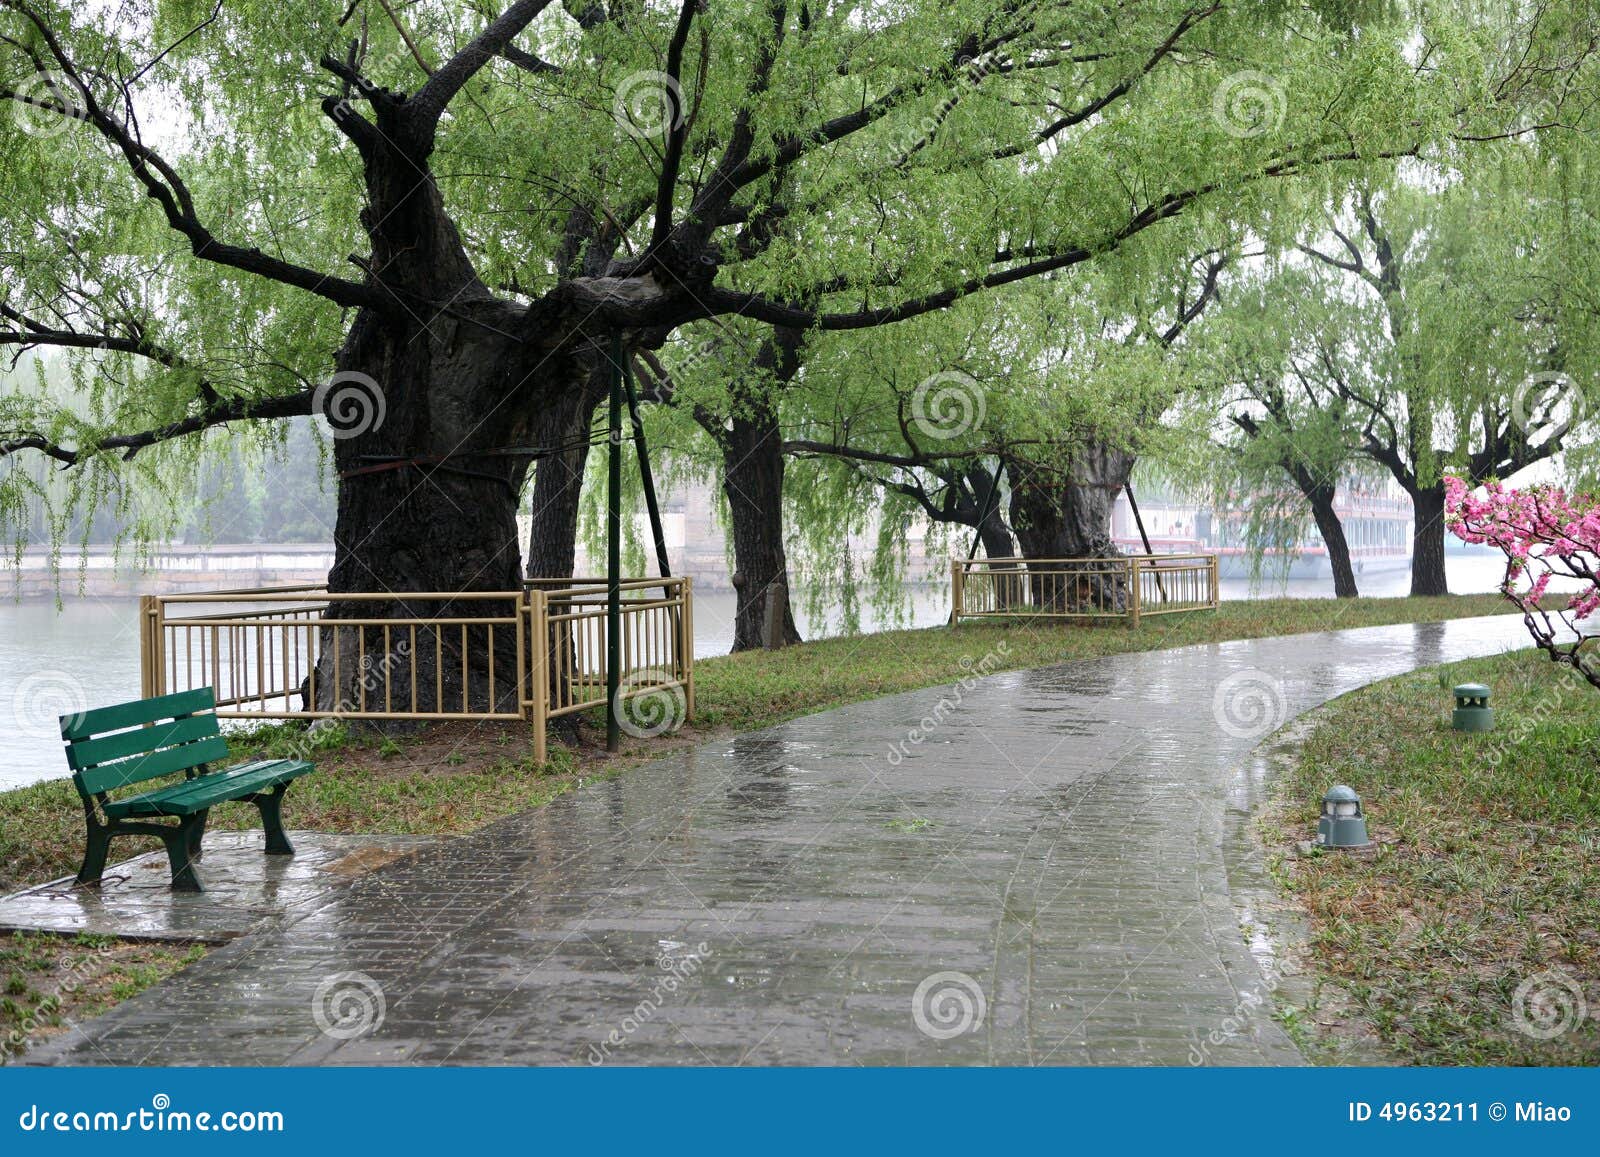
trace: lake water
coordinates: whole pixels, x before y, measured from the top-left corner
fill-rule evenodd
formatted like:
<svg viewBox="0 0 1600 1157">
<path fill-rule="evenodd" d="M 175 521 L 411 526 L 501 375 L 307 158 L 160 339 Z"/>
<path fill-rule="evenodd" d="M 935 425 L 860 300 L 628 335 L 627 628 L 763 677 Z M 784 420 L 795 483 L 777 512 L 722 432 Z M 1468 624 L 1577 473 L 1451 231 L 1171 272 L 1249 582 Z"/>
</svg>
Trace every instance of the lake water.
<svg viewBox="0 0 1600 1157">
<path fill-rule="evenodd" d="M 57 716 L 139 696 L 139 661 L 136 599 L 69 599 L 61 611 L 48 601 L 0 602 L 0 790 L 66 774 Z M 732 642 L 734 605 L 733 593 L 696 594 L 694 612 L 696 657 L 725 654 Z M 909 618 L 886 624 L 864 609 L 861 628 L 870 631 L 889 626 L 931 626 L 947 621 L 949 592 L 943 587 L 912 588 Z M 1446 560 L 1451 590 L 1458 593 L 1493 591 L 1504 569 L 1494 556 L 1451 556 Z M 1226 599 L 1278 596 L 1331 597 L 1330 580 L 1297 580 L 1253 591 L 1245 581 L 1223 581 L 1220 594 Z M 1404 595 L 1409 588 L 1409 572 L 1402 568 L 1361 578 L 1362 594 L 1375 596 Z M 797 604 L 796 614 L 803 635 L 811 639 L 839 632 L 838 612 L 812 622 Z"/>
</svg>

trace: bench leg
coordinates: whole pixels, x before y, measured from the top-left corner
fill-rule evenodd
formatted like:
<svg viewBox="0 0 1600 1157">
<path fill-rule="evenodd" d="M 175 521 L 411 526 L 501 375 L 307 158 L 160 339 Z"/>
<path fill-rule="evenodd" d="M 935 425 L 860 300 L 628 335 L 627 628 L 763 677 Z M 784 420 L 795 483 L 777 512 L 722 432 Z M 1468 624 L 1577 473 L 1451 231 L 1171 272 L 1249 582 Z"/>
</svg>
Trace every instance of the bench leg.
<svg viewBox="0 0 1600 1157">
<path fill-rule="evenodd" d="M 250 798 L 260 812 L 265 838 L 265 853 L 269 855 L 294 855 L 294 850 L 283 829 L 281 813 L 281 802 L 289 786 L 285 782 L 269 793 L 255 795 Z"/>
<path fill-rule="evenodd" d="M 193 818 L 195 822 L 189 829 L 189 841 L 188 850 L 191 861 L 198 862 L 202 857 L 202 844 L 204 832 L 207 824 L 209 808 L 195 813 Z"/>
<path fill-rule="evenodd" d="M 88 829 L 85 855 L 79 872 L 76 879 L 79 884 L 99 884 L 103 875 L 111 841 L 110 833 L 104 828 L 91 824 Z"/>
<path fill-rule="evenodd" d="M 202 887 L 194 870 L 191 848 L 199 844 L 199 833 L 203 828 L 203 812 L 184 817 L 178 828 L 172 830 L 171 834 L 163 837 L 172 873 L 172 891 L 203 892 Z"/>
</svg>

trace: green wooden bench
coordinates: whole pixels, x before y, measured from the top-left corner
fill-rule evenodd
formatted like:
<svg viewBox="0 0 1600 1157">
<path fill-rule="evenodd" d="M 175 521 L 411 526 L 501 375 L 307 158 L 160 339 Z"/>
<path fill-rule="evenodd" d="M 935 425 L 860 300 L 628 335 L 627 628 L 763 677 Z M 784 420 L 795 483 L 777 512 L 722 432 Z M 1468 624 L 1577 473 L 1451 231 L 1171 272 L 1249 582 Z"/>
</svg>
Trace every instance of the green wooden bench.
<svg viewBox="0 0 1600 1157">
<path fill-rule="evenodd" d="M 235 800 L 253 803 L 261 814 L 267 855 L 293 855 L 282 826 L 281 803 L 290 782 L 315 768 L 302 760 L 265 760 L 213 771 L 210 765 L 227 761 L 230 752 L 216 720 L 214 689 L 208 687 L 61 716 L 61 729 L 75 785 L 83 802 L 87 828 L 87 850 L 77 879 L 80 884 L 100 882 L 112 838 L 121 835 L 150 835 L 163 839 L 170 863 L 173 890 L 202 891 L 195 868 L 210 807 Z M 118 799 L 110 799 L 112 791 L 183 773 L 183 779 Z M 175 825 L 150 821 L 162 818 L 176 819 Z"/>
</svg>

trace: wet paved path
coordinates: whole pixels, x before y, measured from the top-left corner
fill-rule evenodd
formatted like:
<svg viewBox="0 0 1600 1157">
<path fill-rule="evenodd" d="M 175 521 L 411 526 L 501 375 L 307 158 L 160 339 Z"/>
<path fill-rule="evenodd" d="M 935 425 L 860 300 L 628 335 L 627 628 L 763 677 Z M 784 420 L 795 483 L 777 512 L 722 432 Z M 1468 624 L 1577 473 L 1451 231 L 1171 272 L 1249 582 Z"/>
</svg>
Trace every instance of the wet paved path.
<svg viewBox="0 0 1600 1157">
<path fill-rule="evenodd" d="M 26 1059 L 84 1064 L 124 1063 L 1119 1064 L 1186 1064 L 1193 1044 L 1236 1015 L 1263 979 L 1242 938 L 1230 874 L 1240 820 L 1260 788 L 1242 768 L 1264 732 L 1339 693 L 1420 666 L 1527 645 L 1520 619 L 1503 617 L 1190 647 L 1013 673 L 843 708 L 673 757 L 388 867 L 344 890 L 324 908 L 243 939 Z M 1300 1064 L 1294 1047 L 1266 1016 L 1209 1049 L 1215 1063 Z"/>
</svg>

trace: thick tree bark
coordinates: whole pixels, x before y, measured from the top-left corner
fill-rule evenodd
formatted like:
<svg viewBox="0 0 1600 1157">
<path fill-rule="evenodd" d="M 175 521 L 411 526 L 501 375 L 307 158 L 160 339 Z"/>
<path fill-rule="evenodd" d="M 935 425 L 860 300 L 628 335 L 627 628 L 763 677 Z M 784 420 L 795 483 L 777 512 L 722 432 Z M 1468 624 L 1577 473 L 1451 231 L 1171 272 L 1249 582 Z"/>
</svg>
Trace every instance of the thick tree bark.
<svg viewBox="0 0 1600 1157">
<path fill-rule="evenodd" d="M 1429 487 L 1407 488 L 1413 503 L 1414 517 L 1411 596 L 1436 596 L 1449 594 L 1445 566 L 1444 543 L 1445 528 L 1444 519 L 1445 496 L 1442 483 Z"/>
<path fill-rule="evenodd" d="M 417 619 L 514 615 L 514 604 L 480 600 L 339 600 L 339 593 L 438 593 L 518 591 L 521 577 L 516 511 L 529 460 L 505 451 L 528 445 L 531 416 L 570 392 L 574 367 L 572 356 L 535 348 L 527 339 L 527 310 L 494 298 L 477 278 L 425 166 L 426 146 L 397 133 L 369 142 L 365 160 L 369 204 L 362 214 L 372 245 L 372 266 L 396 301 L 446 302 L 446 308 L 366 307 L 357 314 L 336 360 L 336 372 L 317 399 L 334 432 L 338 495 L 328 620 L 395 618 L 391 627 L 330 627 L 322 632 L 314 696 L 317 708 L 449 710 L 516 711 L 515 639 L 509 627 L 493 628 L 494 662 L 490 663 L 490 628 L 416 627 Z"/>
<path fill-rule="evenodd" d="M 595 411 L 608 394 L 607 363 L 602 357 L 592 357 L 574 388 L 558 396 L 535 418 L 534 444 L 548 451 L 534 463 L 534 482 L 531 500 L 531 521 L 526 559 L 526 575 L 531 578 L 566 578 L 574 575 L 579 511 Z"/>
<path fill-rule="evenodd" d="M 519 590 L 521 573 L 516 514 L 528 460 L 494 452 L 526 442 L 525 403 L 495 404 L 511 388 L 501 367 L 518 352 L 508 340 L 458 318 L 438 318 L 421 331 L 369 316 L 357 320 L 324 404 L 335 431 L 334 461 L 339 474 L 335 564 L 329 576 L 329 592 L 440 593 Z M 494 672 L 490 679 L 488 627 L 457 628 L 420 630 L 398 623 L 390 628 L 340 628 L 323 632 L 315 698 L 320 709 L 394 706 L 422 711 L 516 711 L 515 640 L 508 627 L 496 628 Z M 511 616 L 512 605 L 480 600 L 408 599 L 402 604 L 333 598 L 328 619 Z"/>
<path fill-rule="evenodd" d="M 998 511 L 993 511 L 978 527 L 979 540 L 986 557 L 1001 559 L 1014 557 L 1016 552 L 1015 542 L 1010 531 Z"/>
<path fill-rule="evenodd" d="M 1348 544 L 1341 522 L 1334 508 L 1335 487 L 1331 485 L 1313 486 L 1305 494 L 1328 553 L 1334 582 L 1336 598 L 1354 598 L 1359 596 Z"/>
<path fill-rule="evenodd" d="M 997 488 L 998 472 L 1004 468 L 998 464 L 993 474 L 983 464 L 973 463 L 965 471 L 966 488 L 974 504 L 973 520 L 985 556 L 991 558 L 1015 558 L 1017 547 L 1010 528 L 1007 524 L 1002 509 L 1002 497 Z"/>
<path fill-rule="evenodd" d="M 724 491 L 730 507 L 735 564 L 736 613 L 733 652 L 762 648 L 764 644 L 768 600 L 780 586 L 783 609 L 782 635 L 786 645 L 802 641 L 794 621 L 783 536 L 782 502 L 785 465 L 776 410 L 768 398 L 753 391 L 741 399 L 740 407 L 720 439 L 724 463 Z"/>
<path fill-rule="evenodd" d="M 1091 441 L 1075 452 L 1065 470 L 1054 470 L 1009 458 L 1005 461 L 1011 488 L 1011 523 L 1025 558 L 1054 559 L 1096 559 L 1121 557 L 1110 537 L 1111 516 L 1117 492 L 1128 482 L 1136 457 L 1132 452 Z M 1034 606 L 1060 611 L 1120 609 L 1126 597 L 1121 581 L 1109 581 L 1089 567 L 1083 580 L 1063 579 L 1061 566 L 1030 567 L 1030 585 Z"/>
</svg>

